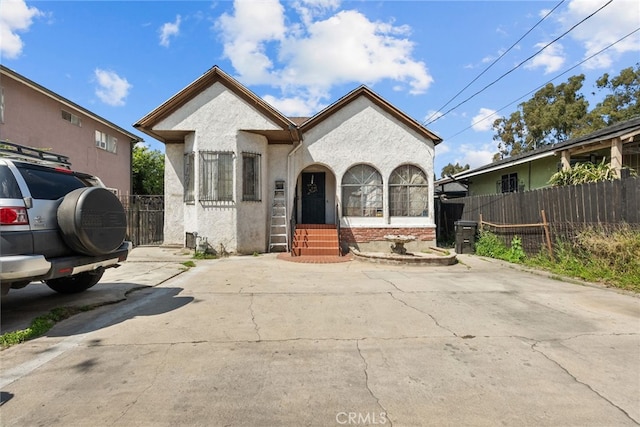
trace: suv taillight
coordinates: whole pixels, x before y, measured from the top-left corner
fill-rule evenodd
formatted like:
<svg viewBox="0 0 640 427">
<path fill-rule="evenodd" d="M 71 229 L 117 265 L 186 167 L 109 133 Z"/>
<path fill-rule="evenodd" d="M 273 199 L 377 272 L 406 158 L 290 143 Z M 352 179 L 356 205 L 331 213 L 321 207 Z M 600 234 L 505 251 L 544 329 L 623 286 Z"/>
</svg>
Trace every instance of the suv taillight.
<svg viewBox="0 0 640 427">
<path fill-rule="evenodd" d="M 28 225 L 29 223 L 26 209 L 23 207 L 0 207 L 0 225 Z"/>
</svg>

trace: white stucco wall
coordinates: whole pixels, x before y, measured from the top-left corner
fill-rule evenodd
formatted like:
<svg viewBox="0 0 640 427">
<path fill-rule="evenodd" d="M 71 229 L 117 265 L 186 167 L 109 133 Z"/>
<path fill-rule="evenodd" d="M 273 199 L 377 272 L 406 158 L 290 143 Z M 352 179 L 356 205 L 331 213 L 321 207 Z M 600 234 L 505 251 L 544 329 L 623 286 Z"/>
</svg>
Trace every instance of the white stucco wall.
<svg viewBox="0 0 640 427">
<path fill-rule="evenodd" d="M 183 178 L 184 174 L 183 163 L 184 144 L 167 144 L 165 148 L 165 170 L 164 177 L 165 199 L 164 228 L 164 245 L 184 246 L 184 229 L 183 225 L 184 217 L 183 201 L 184 193 Z"/>
<path fill-rule="evenodd" d="M 217 251 L 250 253 L 254 251 L 264 251 L 268 237 L 265 227 L 270 200 L 268 190 L 266 166 L 268 161 L 266 137 L 239 131 L 243 129 L 278 129 L 278 127 L 220 83 L 215 83 L 155 126 L 155 130 L 183 130 L 193 131 L 185 140 L 185 144 L 166 145 L 173 148 L 167 151 L 167 163 L 172 165 L 165 177 L 165 185 L 168 190 L 167 208 L 172 211 L 165 221 L 165 244 L 178 243 L 183 244 L 185 232 L 197 232 L 199 236 L 205 237 L 212 248 Z M 230 151 L 234 153 L 234 189 L 233 202 L 214 202 L 200 203 L 198 196 L 200 182 L 199 151 Z M 262 154 L 262 202 L 242 202 L 242 150 Z M 196 202 L 186 205 L 183 201 L 183 171 L 182 167 L 184 154 L 195 151 L 195 184 Z"/>
<path fill-rule="evenodd" d="M 303 144 L 292 156 L 291 179 L 297 178 L 304 169 L 310 165 L 318 163 L 326 165 L 334 171 L 336 180 L 334 198 L 339 201 L 341 197 L 340 186 L 344 173 L 355 164 L 364 163 L 375 167 L 382 175 L 384 190 L 383 204 L 384 216 L 380 218 L 374 217 L 352 217 L 342 218 L 342 225 L 349 227 L 382 227 L 386 226 L 401 227 L 413 227 L 420 226 L 435 227 L 433 202 L 429 203 L 428 217 L 389 217 L 388 182 L 393 170 L 404 163 L 419 166 L 425 173 L 429 181 L 429 200 L 433 201 L 433 172 L 434 150 L 433 142 L 423 137 L 393 118 L 366 98 L 361 97 L 346 106 L 331 117 L 313 128 L 303 135 Z"/>
<path fill-rule="evenodd" d="M 340 202 L 342 177 L 349 168 L 360 163 L 370 164 L 382 174 L 384 189 L 384 217 L 348 217 L 340 219 L 344 227 L 435 227 L 433 202 L 429 202 L 428 217 L 389 217 L 388 184 L 390 175 L 394 169 L 403 164 L 416 165 L 424 171 L 429 181 L 429 200 L 433 201 L 433 169 L 434 149 L 433 142 L 409 128 L 364 97 L 358 98 L 304 134 L 302 143 L 295 148 L 291 145 L 269 145 L 265 137 L 245 130 L 280 129 L 259 112 L 221 84 L 217 83 L 202 92 L 157 125 L 153 129 L 190 131 L 182 144 L 167 144 L 165 183 L 166 195 L 165 244 L 184 244 L 185 232 L 197 232 L 199 236 L 206 237 L 213 250 L 246 253 L 267 251 L 275 180 L 282 179 L 286 181 L 288 201 L 287 210 L 290 215 L 296 184 L 303 171 L 324 171 L 326 175 L 326 223 L 335 222 L 335 205 Z M 229 151 L 234 153 L 234 191 L 233 202 L 217 202 L 200 203 L 198 192 L 200 182 L 199 151 Z M 261 201 L 242 201 L 242 151 L 261 154 Z M 184 204 L 183 169 L 184 153 L 195 152 L 195 203 Z"/>
<path fill-rule="evenodd" d="M 264 136 L 245 132 L 239 132 L 237 141 L 238 151 L 235 185 L 235 191 L 238 196 L 236 229 L 237 237 L 237 252 L 248 254 L 255 252 L 265 252 L 268 240 L 267 229 L 265 225 L 268 214 L 268 208 L 271 199 L 267 189 L 267 173 L 266 168 L 269 158 L 267 147 L 268 143 Z M 257 153 L 261 155 L 261 176 L 260 180 L 261 188 L 261 201 L 242 201 L 243 178 L 242 165 L 242 152 Z"/>
</svg>

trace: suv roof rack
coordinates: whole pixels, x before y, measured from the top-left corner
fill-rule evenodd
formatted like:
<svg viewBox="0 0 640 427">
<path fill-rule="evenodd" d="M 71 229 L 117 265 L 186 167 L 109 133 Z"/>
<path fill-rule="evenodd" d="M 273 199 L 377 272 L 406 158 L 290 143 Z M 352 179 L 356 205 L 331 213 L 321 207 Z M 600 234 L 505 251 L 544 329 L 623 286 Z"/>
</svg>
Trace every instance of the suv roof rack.
<svg viewBox="0 0 640 427">
<path fill-rule="evenodd" d="M 34 162 L 47 165 L 52 165 L 68 169 L 71 169 L 71 164 L 68 156 L 53 153 L 24 146 L 6 141 L 0 141 L 0 156 L 31 162 Z"/>
</svg>

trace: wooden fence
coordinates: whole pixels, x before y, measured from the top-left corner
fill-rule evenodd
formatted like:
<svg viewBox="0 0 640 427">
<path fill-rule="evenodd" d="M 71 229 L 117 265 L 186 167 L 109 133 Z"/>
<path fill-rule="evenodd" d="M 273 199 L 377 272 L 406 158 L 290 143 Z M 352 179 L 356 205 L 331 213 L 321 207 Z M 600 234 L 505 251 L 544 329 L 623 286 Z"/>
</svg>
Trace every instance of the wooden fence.
<svg viewBox="0 0 640 427">
<path fill-rule="evenodd" d="M 134 246 L 149 245 L 157 245 L 162 244 L 163 240 L 164 216 L 164 196 L 148 196 L 132 195 L 130 196 L 121 196 L 120 199 L 125 209 L 127 217 L 127 238 L 132 242 Z"/>
<path fill-rule="evenodd" d="M 479 222 L 481 215 L 484 222 L 505 225 L 530 224 L 543 222 L 541 211 L 544 211 L 551 230 L 552 242 L 559 238 L 571 239 L 579 232 L 588 227 L 597 227 L 611 230 L 626 224 L 635 229 L 640 229 L 640 178 L 628 177 L 620 180 L 609 181 L 571 186 L 553 187 L 524 192 L 474 196 L 443 201 L 443 210 L 452 212 L 463 210 L 459 219 Z M 525 249 L 529 253 L 539 251 L 544 241 L 544 233 L 540 227 L 518 228 L 500 227 L 501 230 L 488 228 L 503 236 L 508 245 L 513 236 L 517 235 L 522 238 Z"/>
</svg>

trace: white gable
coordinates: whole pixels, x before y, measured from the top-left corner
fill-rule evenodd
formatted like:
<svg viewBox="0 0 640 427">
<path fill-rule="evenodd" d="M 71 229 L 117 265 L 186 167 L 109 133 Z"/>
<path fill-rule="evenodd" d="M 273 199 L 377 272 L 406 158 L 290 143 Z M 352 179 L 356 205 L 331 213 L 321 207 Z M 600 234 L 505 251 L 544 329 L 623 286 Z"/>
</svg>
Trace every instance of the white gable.
<svg viewBox="0 0 640 427">
<path fill-rule="evenodd" d="M 236 139 L 239 131 L 255 129 L 266 130 L 276 130 L 280 128 L 220 82 L 216 83 L 204 90 L 154 126 L 154 130 L 165 130 L 196 131 L 198 149 L 233 150 L 236 146 Z"/>
<path fill-rule="evenodd" d="M 414 132 L 378 106 L 366 97 L 360 97 L 344 107 L 302 136 L 306 154 L 305 163 L 314 162 L 333 165 L 333 170 L 339 180 L 346 170 L 354 164 L 354 159 L 358 159 L 358 163 L 374 164 L 385 178 L 400 164 L 411 163 L 418 165 L 428 174 L 432 174 L 434 150 L 433 142 Z"/>
</svg>

